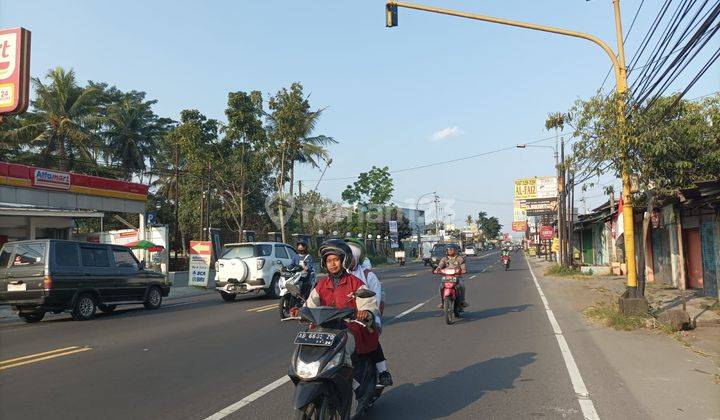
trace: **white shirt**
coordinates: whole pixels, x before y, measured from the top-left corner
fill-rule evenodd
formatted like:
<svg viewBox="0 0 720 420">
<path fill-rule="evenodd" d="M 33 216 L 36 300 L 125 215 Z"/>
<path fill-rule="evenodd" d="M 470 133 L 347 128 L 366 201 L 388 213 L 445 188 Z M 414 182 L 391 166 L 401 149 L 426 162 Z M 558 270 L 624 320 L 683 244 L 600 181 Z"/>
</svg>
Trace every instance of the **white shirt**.
<svg viewBox="0 0 720 420">
<path fill-rule="evenodd" d="M 375 296 L 378 307 L 380 307 L 381 302 L 383 298 L 382 293 L 382 284 L 377 276 L 374 272 L 368 270 L 367 276 L 365 276 L 365 272 L 366 268 L 361 265 L 357 265 L 354 271 L 351 272 L 351 274 L 363 281 L 369 289 L 375 292 Z M 375 320 L 377 325 L 381 327 L 381 318 L 378 313 Z"/>
</svg>

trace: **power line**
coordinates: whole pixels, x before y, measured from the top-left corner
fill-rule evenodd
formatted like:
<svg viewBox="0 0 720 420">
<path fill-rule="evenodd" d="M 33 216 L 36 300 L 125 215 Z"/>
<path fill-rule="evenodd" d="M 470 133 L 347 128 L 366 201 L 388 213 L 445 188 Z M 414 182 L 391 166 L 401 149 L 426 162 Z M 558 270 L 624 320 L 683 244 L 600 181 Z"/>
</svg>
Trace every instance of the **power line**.
<svg viewBox="0 0 720 420">
<path fill-rule="evenodd" d="M 498 153 L 505 151 L 516 149 L 516 145 L 506 147 L 489 151 L 471 155 L 443 161 L 436 162 L 390 171 L 389 172 L 390 174 L 394 174 L 417 170 L 467 160 Z M 552 136 L 535 140 L 522 142 L 522 144 L 534 144 L 550 140 L 555 140 L 556 136 Z M 346 177 L 325 178 L 325 181 L 335 181 L 356 179 L 358 176 L 350 176 Z M 301 181 L 318 181 L 318 179 L 304 179 Z"/>
</svg>

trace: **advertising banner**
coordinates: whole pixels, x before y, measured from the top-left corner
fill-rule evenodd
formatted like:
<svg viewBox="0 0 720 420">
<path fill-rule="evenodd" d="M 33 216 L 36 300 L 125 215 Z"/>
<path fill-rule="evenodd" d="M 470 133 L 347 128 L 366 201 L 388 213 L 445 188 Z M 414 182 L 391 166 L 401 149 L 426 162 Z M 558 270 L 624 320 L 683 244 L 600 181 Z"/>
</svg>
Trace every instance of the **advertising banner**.
<svg viewBox="0 0 720 420">
<path fill-rule="evenodd" d="M 513 208 L 513 222 L 523 222 L 527 221 L 527 217 L 525 200 L 515 200 Z"/>
<path fill-rule="evenodd" d="M 524 179 L 516 179 L 514 182 L 515 191 L 514 192 L 514 196 L 515 200 L 522 200 L 532 198 L 536 198 L 537 194 L 537 189 L 536 178 L 526 178 Z"/>
<path fill-rule="evenodd" d="M 30 32 L 22 28 L 12 28 L 8 29 L 0 29 L 0 115 L 7 114 L 20 114 L 26 111 L 29 104 L 30 56 Z"/>
<path fill-rule="evenodd" d="M 541 216 L 546 215 L 553 214 L 557 212 L 557 204 L 558 206 L 557 198 L 542 198 L 540 199 L 529 199 L 525 201 L 526 207 L 526 212 L 527 216 Z"/>
<path fill-rule="evenodd" d="M 188 286 L 198 286 L 207 287 L 208 283 L 210 266 L 212 253 L 212 245 L 211 241 L 190 241 L 190 254 L 189 271 Z"/>
<path fill-rule="evenodd" d="M 389 232 L 390 245 L 392 249 L 395 249 L 399 247 L 398 229 L 398 225 L 397 221 L 392 221 L 392 220 L 388 222 Z"/>
<path fill-rule="evenodd" d="M 515 232 L 525 232 L 527 229 L 527 222 L 525 221 L 514 221 L 512 224 L 512 231 Z"/>
<path fill-rule="evenodd" d="M 517 179 L 514 181 L 515 189 L 514 196 L 516 200 L 538 199 L 547 198 L 556 198 L 558 195 L 558 186 L 557 177 L 535 177 L 531 178 Z"/>
<path fill-rule="evenodd" d="M 542 226 L 540 229 L 540 239 L 544 240 L 548 240 L 553 238 L 554 236 L 554 228 L 551 226 Z"/>
</svg>

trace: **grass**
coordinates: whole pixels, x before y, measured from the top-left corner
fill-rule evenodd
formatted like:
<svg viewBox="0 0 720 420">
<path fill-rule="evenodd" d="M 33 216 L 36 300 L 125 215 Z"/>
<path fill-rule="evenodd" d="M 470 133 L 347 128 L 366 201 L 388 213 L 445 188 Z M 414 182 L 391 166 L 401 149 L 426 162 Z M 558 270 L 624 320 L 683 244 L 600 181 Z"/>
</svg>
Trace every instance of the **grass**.
<svg viewBox="0 0 720 420">
<path fill-rule="evenodd" d="M 545 275 L 566 277 L 567 276 L 591 276 L 592 272 L 585 273 L 573 267 L 564 267 L 556 264 L 550 267 L 545 271 Z"/>
<path fill-rule="evenodd" d="M 720 301 L 718 301 L 711 305 L 702 305 L 703 308 L 707 310 L 713 311 L 720 315 Z"/>
<path fill-rule="evenodd" d="M 645 327 L 649 317 L 629 316 L 621 313 L 616 304 L 600 301 L 585 310 L 584 314 L 588 317 L 606 326 L 618 330 L 629 331 Z"/>
</svg>

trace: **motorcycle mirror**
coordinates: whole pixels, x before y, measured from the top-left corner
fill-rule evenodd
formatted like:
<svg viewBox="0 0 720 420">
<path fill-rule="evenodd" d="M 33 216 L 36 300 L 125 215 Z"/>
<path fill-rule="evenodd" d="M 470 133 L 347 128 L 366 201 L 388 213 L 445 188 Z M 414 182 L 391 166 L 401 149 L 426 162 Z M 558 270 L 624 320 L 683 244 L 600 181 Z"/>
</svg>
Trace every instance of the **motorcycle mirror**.
<svg viewBox="0 0 720 420">
<path fill-rule="evenodd" d="M 360 289 L 355 292 L 355 296 L 359 298 L 368 298 L 373 297 L 377 294 L 376 293 L 368 289 Z"/>
<path fill-rule="evenodd" d="M 292 294 L 292 295 L 299 296 L 301 293 L 300 288 L 299 290 L 298 286 L 293 283 L 288 282 L 285 285 L 286 290 Z"/>
</svg>

